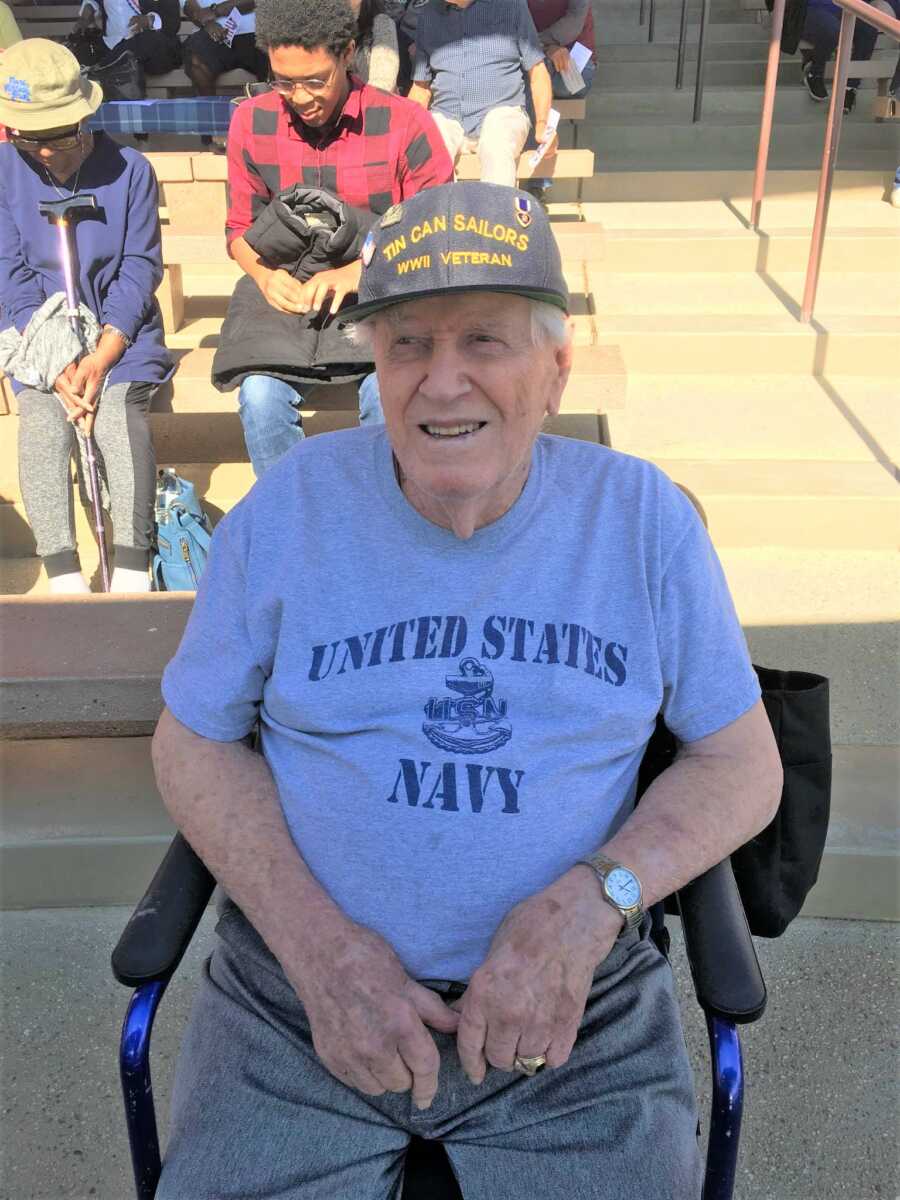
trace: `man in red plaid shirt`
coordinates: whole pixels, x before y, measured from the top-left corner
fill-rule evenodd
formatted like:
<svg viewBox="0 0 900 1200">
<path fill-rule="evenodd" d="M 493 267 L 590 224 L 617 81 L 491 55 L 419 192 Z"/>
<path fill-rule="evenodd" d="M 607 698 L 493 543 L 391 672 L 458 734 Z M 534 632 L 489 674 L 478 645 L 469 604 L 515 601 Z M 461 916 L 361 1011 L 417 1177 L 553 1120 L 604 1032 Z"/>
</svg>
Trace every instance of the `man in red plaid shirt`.
<svg viewBox="0 0 900 1200">
<path fill-rule="evenodd" d="M 268 268 L 242 236 L 272 198 L 295 183 L 326 189 L 351 206 L 378 214 L 423 189 L 452 181 L 453 166 L 432 118 L 415 103 L 368 86 L 348 73 L 355 52 L 356 18 L 347 0 L 322 0 L 300 4 L 295 0 L 258 0 L 256 42 L 268 51 L 273 90 L 238 106 L 228 136 L 229 207 L 225 230 L 231 256 L 256 282 L 271 306 L 282 312 L 301 314 L 321 309 L 330 298 L 330 313 L 336 313 L 346 295 L 357 291 L 361 267 L 359 261 L 337 269 L 323 270 L 303 285 L 285 270 Z M 298 410 L 303 399 L 288 382 L 258 374 L 245 379 L 238 398 L 247 445 L 257 476 L 304 435 Z M 378 408 L 374 375 L 361 386 L 361 409 Z"/>
</svg>

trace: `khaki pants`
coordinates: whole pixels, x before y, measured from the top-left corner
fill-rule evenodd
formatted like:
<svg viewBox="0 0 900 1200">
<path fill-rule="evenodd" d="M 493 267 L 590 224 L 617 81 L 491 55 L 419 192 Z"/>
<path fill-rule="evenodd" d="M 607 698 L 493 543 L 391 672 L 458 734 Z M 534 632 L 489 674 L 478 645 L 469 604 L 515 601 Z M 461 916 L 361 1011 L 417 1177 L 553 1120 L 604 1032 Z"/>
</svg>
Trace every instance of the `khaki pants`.
<svg viewBox="0 0 900 1200">
<path fill-rule="evenodd" d="M 518 107 L 502 106 L 490 110 L 484 120 L 477 140 L 467 137 L 460 123 L 437 112 L 431 112 L 455 166 L 460 153 L 477 151 L 480 161 L 481 181 L 516 187 L 517 162 L 529 133 L 530 121 L 524 109 Z"/>
</svg>

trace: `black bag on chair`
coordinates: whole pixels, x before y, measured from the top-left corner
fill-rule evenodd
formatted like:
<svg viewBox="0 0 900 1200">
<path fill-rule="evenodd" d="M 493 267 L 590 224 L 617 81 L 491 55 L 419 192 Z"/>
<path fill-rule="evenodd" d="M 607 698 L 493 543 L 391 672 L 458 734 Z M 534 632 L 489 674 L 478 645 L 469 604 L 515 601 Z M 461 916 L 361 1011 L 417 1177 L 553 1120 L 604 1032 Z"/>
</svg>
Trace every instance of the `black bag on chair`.
<svg viewBox="0 0 900 1200">
<path fill-rule="evenodd" d="M 799 912 L 807 895 L 817 880 L 828 828 L 832 769 L 829 712 L 829 684 L 827 678 L 806 672 L 782 671 L 755 666 L 762 690 L 762 699 L 778 745 L 784 772 L 783 791 L 778 811 L 771 824 L 731 855 L 731 863 L 752 935 L 779 937 Z M 677 741 L 660 718 L 643 759 L 638 784 L 638 796 L 676 759 Z"/>
<path fill-rule="evenodd" d="M 124 49 L 109 57 L 83 69 L 82 74 L 102 87 L 104 101 L 118 101 L 141 100 L 145 95 L 145 80 L 143 67 L 140 61 L 130 49 Z"/>
<path fill-rule="evenodd" d="M 75 56 L 83 68 L 92 68 L 98 64 L 110 53 L 103 39 L 102 31 L 96 27 L 80 32 L 74 32 L 65 38 L 64 44 Z"/>
</svg>

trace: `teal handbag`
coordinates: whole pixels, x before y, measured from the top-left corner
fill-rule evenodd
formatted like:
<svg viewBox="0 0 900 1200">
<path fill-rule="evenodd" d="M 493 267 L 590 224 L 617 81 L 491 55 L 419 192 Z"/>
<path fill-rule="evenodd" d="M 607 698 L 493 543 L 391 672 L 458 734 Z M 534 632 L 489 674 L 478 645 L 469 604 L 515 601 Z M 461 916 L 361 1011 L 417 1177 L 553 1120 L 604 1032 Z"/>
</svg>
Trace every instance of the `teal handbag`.
<svg viewBox="0 0 900 1200">
<path fill-rule="evenodd" d="M 156 547 L 152 567 L 156 591 L 196 591 L 207 561 L 212 533 L 211 524 L 199 501 L 193 484 L 179 476 L 173 468 L 161 468 L 158 473 L 155 510 L 156 530 Z"/>
</svg>

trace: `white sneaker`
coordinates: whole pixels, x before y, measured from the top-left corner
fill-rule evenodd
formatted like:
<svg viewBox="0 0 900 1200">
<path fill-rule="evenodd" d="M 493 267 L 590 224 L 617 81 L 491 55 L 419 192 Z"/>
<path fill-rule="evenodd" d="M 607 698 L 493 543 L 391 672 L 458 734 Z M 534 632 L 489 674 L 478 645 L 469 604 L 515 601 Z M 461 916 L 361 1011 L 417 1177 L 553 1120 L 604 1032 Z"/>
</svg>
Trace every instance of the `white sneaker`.
<svg viewBox="0 0 900 1200">
<path fill-rule="evenodd" d="M 151 586 L 149 573 L 146 569 L 142 571 L 120 567 L 115 567 L 110 583 L 110 593 L 144 593 L 151 591 Z"/>
<path fill-rule="evenodd" d="M 91 594 L 91 590 L 80 571 L 51 576 L 48 580 L 48 590 L 51 595 L 84 594 Z"/>
</svg>

